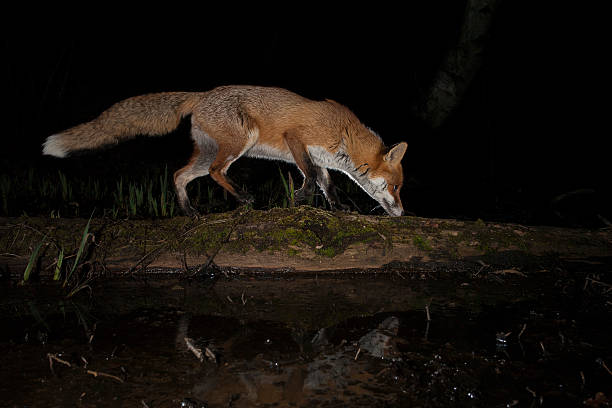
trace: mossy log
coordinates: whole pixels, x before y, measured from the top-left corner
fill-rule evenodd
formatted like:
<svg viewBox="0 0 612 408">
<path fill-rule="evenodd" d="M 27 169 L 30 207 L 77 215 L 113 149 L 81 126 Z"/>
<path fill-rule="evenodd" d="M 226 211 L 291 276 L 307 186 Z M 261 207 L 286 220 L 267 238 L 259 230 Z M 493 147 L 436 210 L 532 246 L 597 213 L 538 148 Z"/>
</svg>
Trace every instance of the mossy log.
<svg viewBox="0 0 612 408">
<path fill-rule="evenodd" d="M 586 230 L 458 220 L 409 217 L 368 216 L 349 213 L 337 213 L 304 206 L 292 209 L 275 209 L 267 211 L 240 209 L 227 213 L 207 215 L 195 220 L 184 217 L 155 220 L 114 220 L 102 218 L 92 220 L 84 261 L 111 273 L 136 272 L 171 269 L 193 270 L 206 264 L 229 268 L 250 268 L 291 272 L 309 271 L 378 270 L 408 263 L 441 263 L 478 262 L 483 265 L 504 264 L 520 270 L 530 260 L 545 257 L 556 257 L 580 259 L 609 258 L 612 254 L 612 233 L 608 230 Z M 87 220 L 83 219 L 22 218 L 0 218 L 0 266 L 18 275 L 26 266 L 35 247 L 43 241 L 37 264 L 41 275 L 51 274 L 60 249 L 64 249 L 66 262 L 77 252 Z"/>
</svg>

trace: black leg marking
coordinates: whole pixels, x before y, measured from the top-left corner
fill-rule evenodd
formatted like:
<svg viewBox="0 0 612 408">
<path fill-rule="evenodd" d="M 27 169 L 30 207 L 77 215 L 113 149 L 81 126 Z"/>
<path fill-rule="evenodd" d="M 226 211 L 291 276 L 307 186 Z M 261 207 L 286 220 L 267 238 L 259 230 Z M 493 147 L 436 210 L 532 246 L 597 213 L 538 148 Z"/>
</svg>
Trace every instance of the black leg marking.
<svg viewBox="0 0 612 408">
<path fill-rule="evenodd" d="M 328 171 L 325 168 L 317 167 L 317 183 L 320 188 L 323 192 L 327 201 L 332 209 L 333 210 L 339 209 L 345 211 L 349 211 L 350 207 L 342 203 L 338 197 L 336 188 L 332 181 Z"/>
</svg>

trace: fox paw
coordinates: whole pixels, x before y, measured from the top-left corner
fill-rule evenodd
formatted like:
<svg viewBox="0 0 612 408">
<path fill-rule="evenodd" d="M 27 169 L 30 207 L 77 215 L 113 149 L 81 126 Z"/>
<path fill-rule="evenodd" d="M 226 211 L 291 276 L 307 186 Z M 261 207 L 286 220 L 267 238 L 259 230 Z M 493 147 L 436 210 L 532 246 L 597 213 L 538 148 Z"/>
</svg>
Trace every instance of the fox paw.
<svg viewBox="0 0 612 408">
<path fill-rule="evenodd" d="M 200 216 L 198 212 L 191 204 L 188 200 L 183 201 L 179 200 L 179 206 L 181 210 L 184 215 L 192 218 L 196 218 Z"/>
<path fill-rule="evenodd" d="M 294 201 L 297 203 L 306 203 L 311 196 L 312 196 L 314 192 L 313 189 L 309 188 L 301 188 L 299 189 L 294 191 Z"/>
<path fill-rule="evenodd" d="M 185 214 L 187 216 L 191 218 L 196 220 L 199 219 L 200 215 L 198 211 L 194 208 L 191 206 L 184 208 L 183 211 Z"/>
<path fill-rule="evenodd" d="M 348 205 L 341 203 L 330 203 L 330 206 L 332 211 L 349 212 L 351 211 L 351 207 Z"/>
<path fill-rule="evenodd" d="M 254 203 L 254 201 L 255 201 L 253 196 L 249 194 L 242 194 L 238 199 L 239 203 L 243 205 L 249 205 Z"/>
</svg>

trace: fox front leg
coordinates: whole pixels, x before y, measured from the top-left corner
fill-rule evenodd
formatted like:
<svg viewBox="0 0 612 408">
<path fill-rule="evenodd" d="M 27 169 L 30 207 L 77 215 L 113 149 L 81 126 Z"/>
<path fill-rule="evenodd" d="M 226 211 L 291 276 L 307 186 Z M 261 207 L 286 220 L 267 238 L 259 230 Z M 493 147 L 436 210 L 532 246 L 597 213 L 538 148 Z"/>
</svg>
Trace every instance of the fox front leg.
<svg viewBox="0 0 612 408">
<path fill-rule="evenodd" d="M 334 210 L 349 211 L 350 207 L 342 203 L 341 202 L 337 194 L 337 191 L 326 168 L 317 167 L 317 184 L 324 194 L 326 199 L 330 205 L 331 209 Z"/>
<path fill-rule="evenodd" d="M 305 202 L 314 192 L 316 186 L 317 172 L 317 166 L 314 165 L 310 156 L 303 144 L 297 130 L 286 131 L 284 135 L 285 141 L 290 151 L 297 166 L 304 176 L 302 187 L 296 190 L 294 195 L 296 202 Z"/>
</svg>

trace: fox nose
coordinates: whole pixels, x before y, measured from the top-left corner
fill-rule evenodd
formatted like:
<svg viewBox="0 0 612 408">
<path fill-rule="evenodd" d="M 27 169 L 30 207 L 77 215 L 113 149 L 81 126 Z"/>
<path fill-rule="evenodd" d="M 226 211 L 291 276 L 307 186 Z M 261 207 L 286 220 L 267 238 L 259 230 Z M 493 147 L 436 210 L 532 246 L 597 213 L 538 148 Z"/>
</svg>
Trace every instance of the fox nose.
<svg viewBox="0 0 612 408">
<path fill-rule="evenodd" d="M 389 215 L 395 217 L 401 216 L 404 215 L 404 210 L 400 206 L 399 210 L 397 207 L 389 211 L 388 212 Z"/>
<path fill-rule="evenodd" d="M 402 205 L 400 201 L 397 206 L 399 210 L 396 216 L 403 216 L 404 214 L 404 210 Z"/>
</svg>

